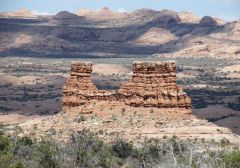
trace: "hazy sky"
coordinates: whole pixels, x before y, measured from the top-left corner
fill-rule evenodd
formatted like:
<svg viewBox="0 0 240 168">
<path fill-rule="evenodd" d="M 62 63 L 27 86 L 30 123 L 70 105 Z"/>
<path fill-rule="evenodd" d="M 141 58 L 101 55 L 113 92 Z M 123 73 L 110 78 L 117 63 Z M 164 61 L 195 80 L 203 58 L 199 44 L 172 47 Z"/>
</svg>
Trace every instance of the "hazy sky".
<svg viewBox="0 0 240 168">
<path fill-rule="evenodd" d="M 87 8 L 95 10 L 101 9 L 102 7 L 106 6 L 113 10 L 124 11 L 130 11 L 141 8 L 149 8 L 157 10 L 166 9 L 170 9 L 178 11 L 190 11 L 198 15 L 203 16 L 207 15 L 216 16 L 223 18 L 227 20 L 240 19 L 240 0 L 0 0 L 0 12 L 7 11 L 12 11 L 17 10 L 23 8 L 27 8 L 39 14 L 53 14 L 65 10 L 72 12 L 74 12 L 82 8 Z"/>
</svg>

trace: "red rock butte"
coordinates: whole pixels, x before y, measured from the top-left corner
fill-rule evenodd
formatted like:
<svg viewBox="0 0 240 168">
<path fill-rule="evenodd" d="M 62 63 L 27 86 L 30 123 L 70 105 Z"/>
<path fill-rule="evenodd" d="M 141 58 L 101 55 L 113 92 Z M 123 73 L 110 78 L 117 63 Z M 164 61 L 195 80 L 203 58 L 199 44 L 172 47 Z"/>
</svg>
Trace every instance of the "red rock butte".
<svg viewBox="0 0 240 168">
<path fill-rule="evenodd" d="M 140 107 L 146 107 L 169 108 L 191 108 L 191 100 L 188 95 L 184 92 L 182 88 L 176 84 L 176 61 L 156 62 L 143 62 L 135 61 L 133 64 L 133 74 L 129 82 L 122 83 L 119 90 L 98 90 L 96 86 L 92 82 L 91 78 L 92 72 L 93 63 L 81 62 L 73 63 L 71 67 L 71 73 L 70 77 L 66 82 L 63 88 L 63 98 L 62 103 L 63 107 L 75 107 L 87 104 L 90 104 L 97 101 L 122 102 L 127 105 L 131 106 Z"/>
</svg>

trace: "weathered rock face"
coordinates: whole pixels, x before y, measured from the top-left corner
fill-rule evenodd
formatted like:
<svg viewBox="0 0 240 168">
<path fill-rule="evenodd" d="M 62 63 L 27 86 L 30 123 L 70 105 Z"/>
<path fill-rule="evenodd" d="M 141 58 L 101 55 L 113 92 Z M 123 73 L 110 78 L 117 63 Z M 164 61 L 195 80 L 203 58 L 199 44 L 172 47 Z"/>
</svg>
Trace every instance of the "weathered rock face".
<svg viewBox="0 0 240 168">
<path fill-rule="evenodd" d="M 98 90 L 94 84 L 93 84 L 91 79 L 92 69 L 92 64 L 90 63 L 73 63 L 71 69 L 71 77 L 67 81 L 63 88 L 63 101 L 62 99 L 63 106 L 68 106 L 70 107 L 82 105 L 88 103 L 93 100 L 106 101 L 112 101 L 116 100 L 116 91 L 112 91 Z"/>
<path fill-rule="evenodd" d="M 200 25 L 202 26 L 209 27 L 213 27 L 218 25 L 216 24 L 218 24 L 216 20 L 210 16 L 204 16 L 200 21 Z"/>
<path fill-rule="evenodd" d="M 121 88 L 117 91 L 98 90 L 91 80 L 92 67 L 92 63 L 76 63 L 72 64 L 71 71 L 71 77 L 66 83 L 63 89 L 63 106 L 71 107 L 75 106 L 79 106 L 94 101 L 118 101 L 123 102 L 127 105 L 139 107 L 147 107 L 170 108 L 191 108 L 191 101 L 185 92 L 183 92 L 182 88 L 176 84 L 176 65 L 174 61 L 168 61 L 166 62 L 134 62 L 133 67 L 133 73 L 132 78 L 129 82 L 121 84 Z"/>
<path fill-rule="evenodd" d="M 126 102 L 125 104 L 133 106 L 155 107 L 164 108 L 175 108 L 173 107 L 190 108 L 191 106 L 191 101 L 185 92 L 183 92 L 182 88 L 176 84 L 176 65 L 174 61 L 168 61 L 166 62 L 134 62 L 133 67 L 133 73 L 131 81 L 126 83 L 123 83 L 119 92 L 120 101 Z"/>
</svg>

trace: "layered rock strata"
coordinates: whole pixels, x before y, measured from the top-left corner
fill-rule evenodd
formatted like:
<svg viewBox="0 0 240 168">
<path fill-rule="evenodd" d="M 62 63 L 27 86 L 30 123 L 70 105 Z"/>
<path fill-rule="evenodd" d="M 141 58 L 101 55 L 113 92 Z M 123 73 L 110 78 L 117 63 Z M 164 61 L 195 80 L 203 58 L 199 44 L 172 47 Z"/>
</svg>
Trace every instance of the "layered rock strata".
<svg viewBox="0 0 240 168">
<path fill-rule="evenodd" d="M 166 62 L 134 62 L 133 67 L 133 72 L 132 79 L 126 83 L 122 83 L 121 87 L 118 92 L 119 93 L 120 101 L 122 101 L 126 104 L 132 106 L 156 107 L 163 108 L 172 108 L 176 107 L 185 108 L 191 108 L 191 101 L 190 99 L 180 86 L 176 85 L 176 63 L 173 61 L 168 61 Z"/>
<path fill-rule="evenodd" d="M 176 63 L 173 61 L 169 61 L 165 62 L 134 62 L 133 67 L 133 74 L 131 79 L 129 82 L 123 83 L 118 91 L 110 90 L 98 90 L 91 80 L 92 68 L 92 63 L 76 63 L 72 64 L 71 71 L 71 76 L 67 81 L 63 88 L 63 106 L 74 107 L 89 103 L 93 101 L 117 101 L 125 103 L 127 105 L 138 107 L 147 107 L 170 108 L 191 108 L 191 101 L 190 99 L 180 86 L 176 85 Z"/>
<path fill-rule="evenodd" d="M 93 100 L 104 101 L 115 101 L 116 99 L 116 91 L 114 91 L 98 90 L 94 84 L 93 84 L 91 79 L 92 69 L 92 64 L 90 63 L 83 63 L 79 62 L 77 63 L 73 63 L 71 67 L 71 72 L 70 77 L 65 84 L 63 88 L 63 97 L 62 102 L 63 106 L 67 106 L 71 107 L 78 106 L 88 103 Z"/>
</svg>

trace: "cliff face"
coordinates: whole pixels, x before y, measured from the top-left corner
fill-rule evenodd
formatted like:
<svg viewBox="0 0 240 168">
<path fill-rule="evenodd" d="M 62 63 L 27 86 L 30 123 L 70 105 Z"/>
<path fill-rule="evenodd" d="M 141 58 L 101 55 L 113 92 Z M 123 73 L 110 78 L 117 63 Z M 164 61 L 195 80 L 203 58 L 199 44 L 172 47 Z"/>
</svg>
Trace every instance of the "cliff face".
<svg viewBox="0 0 240 168">
<path fill-rule="evenodd" d="M 133 72 L 132 79 L 126 83 L 122 83 L 120 89 L 117 91 L 112 90 L 108 91 L 104 90 L 98 90 L 91 80 L 92 67 L 92 63 L 76 63 L 72 64 L 71 71 L 71 76 L 63 88 L 63 106 L 71 107 L 78 106 L 89 103 L 93 101 L 115 101 L 123 102 L 127 105 L 138 107 L 147 107 L 170 108 L 191 108 L 191 101 L 185 92 L 183 92 L 182 88 L 176 84 L 176 66 L 175 62 L 171 61 L 165 62 L 134 62 L 133 67 Z"/>
</svg>

